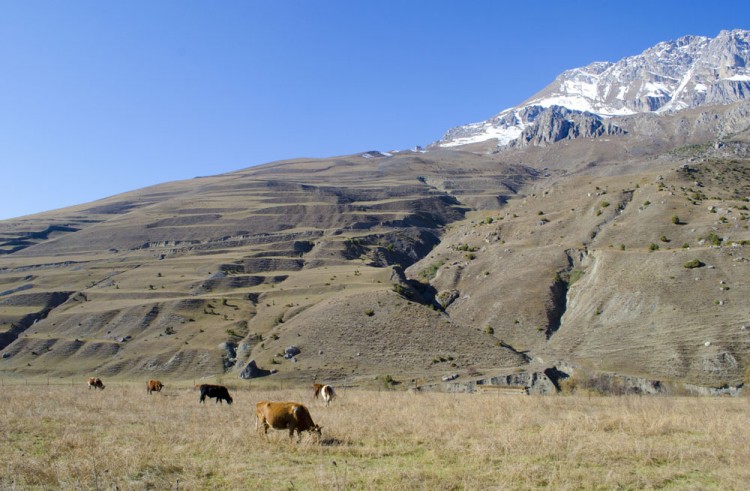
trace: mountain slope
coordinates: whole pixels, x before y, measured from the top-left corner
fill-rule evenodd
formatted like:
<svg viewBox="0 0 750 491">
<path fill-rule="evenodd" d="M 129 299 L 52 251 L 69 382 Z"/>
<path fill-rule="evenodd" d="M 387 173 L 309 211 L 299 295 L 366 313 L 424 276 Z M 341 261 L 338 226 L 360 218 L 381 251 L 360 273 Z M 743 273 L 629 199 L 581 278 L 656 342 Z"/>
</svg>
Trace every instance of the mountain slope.
<svg viewBox="0 0 750 491">
<path fill-rule="evenodd" d="M 0 227 L 4 255 L 0 256 L 0 304 L 5 330 L 0 348 L 5 348 L 5 365 L 31 373 L 94 371 L 106 375 L 161 371 L 188 377 L 200 373 L 218 374 L 246 359 L 252 348 L 268 367 L 277 351 L 262 357 L 269 345 L 261 341 L 282 324 L 294 325 L 293 318 L 336 297 L 378 294 L 396 289 L 390 296 L 413 295 L 401 271 L 436 245 L 445 225 L 463 219 L 470 206 L 496 208 L 538 173 L 527 166 L 502 164 L 466 153 L 426 159 L 420 153 L 406 152 L 391 156 L 353 156 L 327 160 L 300 160 L 275 163 L 223 175 L 166 184 L 59 211 L 3 222 Z M 379 335 L 415 318 L 392 308 L 387 315 L 369 303 L 351 315 L 379 325 Z M 422 345 L 422 364 L 428 366 L 434 355 L 448 350 L 438 339 L 427 337 Z M 484 342 L 494 355 L 504 365 L 519 357 L 486 337 Z M 50 309 L 47 297 L 52 294 L 64 295 L 63 300 Z M 440 326 L 445 322 L 424 306 L 430 320 Z M 363 312 L 371 309 L 378 313 L 371 319 Z"/>
</svg>

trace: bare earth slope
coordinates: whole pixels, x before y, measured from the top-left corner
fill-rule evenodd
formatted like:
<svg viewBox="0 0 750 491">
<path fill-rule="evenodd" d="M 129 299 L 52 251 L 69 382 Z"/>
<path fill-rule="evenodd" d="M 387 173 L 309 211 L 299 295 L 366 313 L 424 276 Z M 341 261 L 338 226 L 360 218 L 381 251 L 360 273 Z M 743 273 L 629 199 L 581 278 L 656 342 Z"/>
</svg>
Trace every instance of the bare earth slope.
<svg viewBox="0 0 750 491">
<path fill-rule="evenodd" d="M 9 376 L 80 376 L 188 378 L 248 374 L 247 364 L 254 359 L 261 375 L 276 370 L 267 380 L 345 380 L 348 384 L 391 379 L 429 384 L 448 376 L 465 385 L 494 376 L 576 369 L 714 387 L 741 385 L 750 360 L 747 265 L 750 164 L 747 106 L 739 105 L 687 111 L 659 118 L 643 115 L 622 119 L 623 134 L 596 138 L 578 138 L 495 151 L 494 146 L 385 154 L 377 152 L 327 159 L 302 159 L 268 164 L 227 174 L 163 184 L 66 209 L 0 222 L 0 371 Z M 301 352 L 285 359 L 285 348 L 293 346 Z M 685 268 L 694 259 L 701 267 Z"/>
</svg>

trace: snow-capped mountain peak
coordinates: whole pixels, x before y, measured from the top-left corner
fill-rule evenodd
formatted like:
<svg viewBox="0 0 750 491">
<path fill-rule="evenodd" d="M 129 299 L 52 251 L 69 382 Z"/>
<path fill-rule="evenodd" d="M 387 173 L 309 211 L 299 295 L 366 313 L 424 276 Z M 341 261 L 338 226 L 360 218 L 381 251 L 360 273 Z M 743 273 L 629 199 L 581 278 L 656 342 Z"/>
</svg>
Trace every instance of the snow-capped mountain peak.
<svg viewBox="0 0 750 491">
<path fill-rule="evenodd" d="M 601 119 L 647 112 L 659 114 L 705 105 L 727 104 L 745 99 L 750 93 L 750 30 L 720 31 L 716 38 L 697 36 L 685 36 L 673 41 L 661 42 L 638 55 L 627 57 L 617 62 L 595 62 L 583 67 L 565 71 L 541 91 L 514 108 L 507 109 L 486 121 L 460 126 L 449 130 L 437 144 L 444 147 L 456 146 L 496 139 L 499 146 L 515 141 L 544 113 L 562 108 L 569 112 L 585 113 Z"/>
</svg>

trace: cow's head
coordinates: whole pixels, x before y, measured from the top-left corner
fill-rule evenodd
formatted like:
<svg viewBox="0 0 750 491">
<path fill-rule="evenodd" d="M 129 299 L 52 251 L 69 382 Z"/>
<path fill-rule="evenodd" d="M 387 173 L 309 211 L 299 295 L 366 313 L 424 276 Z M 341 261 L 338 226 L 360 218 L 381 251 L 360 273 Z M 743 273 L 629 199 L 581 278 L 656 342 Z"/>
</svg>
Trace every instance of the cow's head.
<svg viewBox="0 0 750 491">
<path fill-rule="evenodd" d="M 315 424 L 310 428 L 310 432 L 313 433 L 317 434 L 319 438 L 321 435 L 321 433 L 322 427 L 316 424 Z"/>
</svg>

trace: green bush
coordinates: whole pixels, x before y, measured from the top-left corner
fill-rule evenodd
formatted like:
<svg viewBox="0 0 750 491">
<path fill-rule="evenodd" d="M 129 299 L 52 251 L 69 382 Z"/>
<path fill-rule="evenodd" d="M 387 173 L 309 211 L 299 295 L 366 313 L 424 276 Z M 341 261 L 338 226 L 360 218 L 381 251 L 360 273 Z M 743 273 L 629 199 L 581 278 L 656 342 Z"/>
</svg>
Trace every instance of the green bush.
<svg viewBox="0 0 750 491">
<path fill-rule="evenodd" d="M 651 252 L 656 251 L 660 249 L 659 245 L 655 243 L 651 243 L 649 246 L 649 251 Z"/>
<path fill-rule="evenodd" d="M 387 375 L 382 376 L 381 381 L 382 379 L 383 384 L 386 389 L 390 389 L 392 386 L 396 384 L 396 382 L 390 374 L 385 374 Z"/>
<path fill-rule="evenodd" d="M 712 232 L 706 238 L 706 242 L 707 242 L 712 245 L 716 246 L 720 246 L 723 240 L 723 239 L 716 234 Z"/>
<path fill-rule="evenodd" d="M 701 267 L 705 265 L 704 263 L 697 259 L 693 259 L 691 260 L 686 262 L 683 266 L 688 269 L 692 269 Z"/>
<path fill-rule="evenodd" d="M 578 269 L 574 269 L 570 274 L 568 283 L 570 287 L 572 285 L 582 277 L 585 273 L 583 270 Z"/>
<path fill-rule="evenodd" d="M 413 294 L 410 290 L 406 289 L 403 285 L 399 284 L 393 284 L 392 286 L 392 290 L 400 295 L 401 295 L 407 298 L 411 298 Z"/>
<path fill-rule="evenodd" d="M 430 264 L 426 269 L 421 272 L 421 276 L 427 280 L 433 280 L 436 275 L 438 270 L 444 263 L 444 261 L 440 261 Z"/>
</svg>

